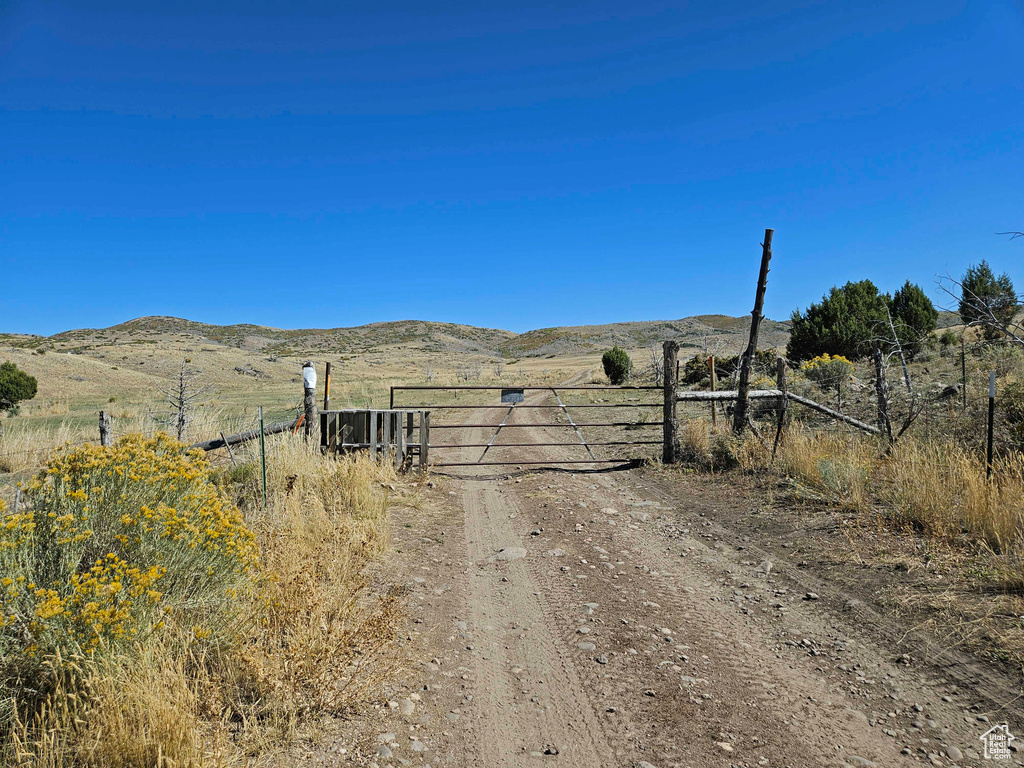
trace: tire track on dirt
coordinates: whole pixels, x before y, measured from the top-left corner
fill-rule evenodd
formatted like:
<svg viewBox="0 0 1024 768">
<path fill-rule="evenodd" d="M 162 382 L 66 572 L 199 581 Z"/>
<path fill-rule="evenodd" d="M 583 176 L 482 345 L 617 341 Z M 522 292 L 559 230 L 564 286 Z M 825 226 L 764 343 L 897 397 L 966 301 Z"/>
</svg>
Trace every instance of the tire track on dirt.
<svg viewBox="0 0 1024 768">
<path fill-rule="evenodd" d="M 476 476 L 471 469 L 462 480 L 462 503 L 465 521 L 467 556 L 470 561 L 467 614 L 473 656 L 474 702 L 469 726 L 475 733 L 466 750 L 480 766 L 535 766 L 538 757 L 560 755 L 564 764 L 584 766 L 608 765 L 611 754 L 570 654 L 550 621 L 551 607 L 524 556 L 526 550 L 513 522 L 520 514 L 513 496 L 502 492 L 495 480 Z"/>
</svg>

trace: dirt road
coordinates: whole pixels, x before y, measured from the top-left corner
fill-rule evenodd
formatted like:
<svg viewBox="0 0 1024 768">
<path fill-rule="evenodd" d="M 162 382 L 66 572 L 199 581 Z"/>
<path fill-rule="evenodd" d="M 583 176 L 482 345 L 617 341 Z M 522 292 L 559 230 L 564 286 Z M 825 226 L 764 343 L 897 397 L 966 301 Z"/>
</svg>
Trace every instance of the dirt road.
<svg viewBox="0 0 1024 768">
<path fill-rule="evenodd" d="M 492 466 L 435 476 L 427 509 L 403 514 L 395 541 L 411 592 L 407 654 L 417 661 L 363 743 L 364 764 L 507 767 L 552 765 L 590 767 L 823 766 L 986 765 L 979 736 L 1002 720 L 1020 733 L 1024 725 L 1013 691 L 979 669 L 924 663 L 895 644 L 871 607 L 829 583 L 795 571 L 767 545 L 729 528 L 720 518 L 711 478 L 687 479 L 660 471 L 519 471 L 514 466 L 497 474 Z M 515 442 L 563 440 L 566 430 L 518 429 Z M 565 457 L 555 449 L 521 449 L 521 460 Z M 1021 752 L 1014 752 L 1002 765 L 1021 764 Z M 465 460 L 476 459 L 480 449 L 464 450 Z M 523 410 L 514 415 L 521 421 L 538 412 Z M 488 433 L 467 434 L 486 442 Z"/>
</svg>

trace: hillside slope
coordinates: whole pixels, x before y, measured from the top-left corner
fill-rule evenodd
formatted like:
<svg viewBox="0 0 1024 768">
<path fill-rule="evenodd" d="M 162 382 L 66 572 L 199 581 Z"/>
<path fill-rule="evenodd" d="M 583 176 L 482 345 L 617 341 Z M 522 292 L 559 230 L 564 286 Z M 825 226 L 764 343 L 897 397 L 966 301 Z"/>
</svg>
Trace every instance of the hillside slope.
<svg viewBox="0 0 1024 768">
<path fill-rule="evenodd" d="M 616 345 L 631 350 L 650 346 L 672 339 L 679 341 L 682 347 L 717 353 L 737 353 L 746 345 L 749 328 L 749 317 L 738 318 L 722 315 L 702 315 L 677 320 L 628 322 L 588 326 L 574 326 L 534 330 L 514 337 L 501 348 L 504 353 L 514 356 L 560 356 L 592 353 Z M 759 346 L 765 348 L 784 346 L 789 337 L 788 324 L 766 319 L 762 324 Z"/>
<path fill-rule="evenodd" d="M 249 324 L 214 325 L 170 317 L 143 317 L 107 328 L 70 330 L 53 336 L 22 339 L 19 344 L 69 351 L 101 345 L 149 345 L 169 342 L 218 345 L 269 355 L 290 356 L 302 355 L 319 356 L 331 354 L 358 355 L 398 348 L 430 354 L 460 354 L 513 357 L 555 357 L 591 354 L 616 345 L 629 349 L 638 349 L 676 338 L 684 348 L 736 353 L 745 345 L 750 319 L 717 315 L 703 315 L 676 320 L 631 322 L 538 329 L 519 334 L 509 331 L 448 323 L 409 320 L 377 323 L 348 328 L 314 329 L 281 329 Z M 783 346 L 788 338 L 788 324 L 766 319 L 762 326 L 761 347 Z"/>
<path fill-rule="evenodd" d="M 246 350 L 279 355 L 330 353 L 362 354 L 384 346 L 411 345 L 425 352 L 494 354 L 496 349 L 516 335 L 507 331 L 447 323 L 420 321 L 383 322 L 348 328 L 314 329 L 281 329 L 249 324 L 215 325 L 171 317 L 143 317 L 103 329 L 84 329 L 67 331 L 48 338 L 61 346 L 144 343 L 155 340 L 173 340 L 215 344 Z"/>
</svg>

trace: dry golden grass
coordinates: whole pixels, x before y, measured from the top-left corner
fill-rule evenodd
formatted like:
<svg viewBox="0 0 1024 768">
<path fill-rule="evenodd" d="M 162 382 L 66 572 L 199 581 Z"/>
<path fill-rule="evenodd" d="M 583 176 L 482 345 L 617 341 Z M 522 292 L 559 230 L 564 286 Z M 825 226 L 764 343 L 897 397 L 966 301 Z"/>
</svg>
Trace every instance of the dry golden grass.
<svg viewBox="0 0 1024 768">
<path fill-rule="evenodd" d="M 1013 453 L 996 461 L 991 479 L 987 478 L 984 462 L 975 455 L 952 443 L 924 444 L 914 441 L 907 441 L 898 445 L 891 458 L 884 463 L 883 474 L 885 485 L 884 498 L 897 521 L 912 525 L 930 535 L 956 540 L 964 536 L 981 541 L 995 553 L 1005 553 L 1020 548 L 1024 535 L 1024 455 Z"/>
<path fill-rule="evenodd" d="M 795 424 L 786 431 L 773 464 L 767 444 L 749 434 L 736 439 L 725 425 L 714 431 L 706 419 L 685 420 L 680 430 L 682 461 L 704 471 L 717 471 L 734 467 L 750 472 L 778 472 L 790 480 L 799 495 L 863 513 L 876 512 L 897 529 L 912 528 L 934 538 L 979 544 L 997 554 L 1024 552 L 1024 455 L 1012 452 L 996 460 L 991 480 L 987 478 L 984 461 L 971 451 L 951 442 L 931 443 L 905 438 L 887 455 L 881 442 L 854 432 L 816 431 Z"/>
<path fill-rule="evenodd" d="M 399 593 L 374 594 L 367 578 L 367 568 L 386 550 L 389 530 L 388 492 L 398 481 L 392 470 L 360 457 L 328 459 L 297 437 L 285 436 L 268 441 L 268 505 L 260 504 L 258 464 L 245 463 L 226 474 L 223 484 L 242 499 L 248 524 L 259 542 L 259 587 L 252 599 L 239 595 L 234 642 L 214 646 L 182 633 L 153 635 L 122 651 L 50 658 L 53 684 L 41 707 L 18 715 L 0 752 L 4 764 L 49 768 L 77 765 L 94 767 L 193 766 L 230 766 L 254 764 L 290 742 L 299 726 L 316 715 L 353 712 L 391 675 L 396 658 L 391 640 L 402 607 Z"/>
<path fill-rule="evenodd" d="M 913 439 L 903 439 L 887 456 L 878 441 L 860 435 L 837 433 L 818 433 L 796 427 L 788 433 L 779 452 L 779 468 L 795 482 L 799 491 L 862 513 L 874 510 L 898 529 L 911 528 L 932 537 L 954 543 L 978 543 L 997 555 L 1024 550 L 1024 455 L 1013 452 L 996 460 L 991 478 L 987 478 L 984 461 L 974 453 L 950 441 L 927 443 Z"/>
<path fill-rule="evenodd" d="M 87 426 L 76 420 L 65 418 L 56 423 L 18 418 L 5 420 L 0 438 L 0 472 L 23 474 L 35 472 L 44 465 L 48 456 L 57 448 L 88 443 L 98 443 L 98 415 L 96 422 Z M 252 427 L 251 420 L 244 420 L 222 408 L 211 407 L 196 410 L 190 417 L 189 427 L 185 437 L 186 442 L 216 435 L 222 431 L 228 434 Z M 113 418 L 112 426 L 113 438 L 129 434 L 151 435 L 168 427 L 158 420 L 165 416 L 165 412 L 123 408 L 112 412 Z"/>
<path fill-rule="evenodd" d="M 3 435 L 0 439 L 0 472 L 18 473 L 22 474 L 37 471 L 44 463 L 52 450 L 62 445 L 82 443 L 88 438 L 72 424 L 65 420 L 55 425 L 34 425 L 27 421 L 7 419 L 4 423 Z"/>
<path fill-rule="evenodd" d="M 59 682 L 42 707 L 27 720 L 17 724 L 12 740 L 16 765 L 37 768 L 65 768 L 70 765 L 103 768 L 110 766 L 154 766 L 165 768 L 236 765 L 238 752 L 229 737 L 229 724 L 216 716 L 217 687 L 204 668 L 166 644 L 155 643 L 142 646 L 131 657 L 98 656 L 91 663 L 55 658 L 55 664 L 61 671 Z"/>
<path fill-rule="evenodd" d="M 721 419 L 717 427 L 713 427 L 709 421 L 703 418 L 696 418 L 683 421 L 680 431 L 680 442 L 681 460 L 702 471 L 720 471 L 737 468 L 747 471 L 761 471 L 765 466 L 768 455 L 764 445 L 749 431 L 740 436 L 734 435 L 725 419 Z"/>
<path fill-rule="evenodd" d="M 850 433 L 814 432 L 794 425 L 786 434 L 777 454 L 778 468 L 796 483 L 798 490 L 805 495 L 862 512 L 870 507 L 870 477 L 878 458 L 878 444 Z"/>
<path fill-rule="evenodd" d="M 364 695 L 391 669 L 390 640 L 400 606 L 397 594 L 374 595 L 369 592 L 365 567 L 386 550 L 389 532 L 387 488 L 395 479 L 393 472 L 361 456 L 337 460 L 325 457 L 296 437 L 277 442 L 268 457 L 268 508 L 249 518 L 260 542 L 266 571 L 271 576 L 264 590 L 267 600 L 257 628 L 230 674 L 237 676 L 236 691 L 247 691 L 250 703 L 241 698 L 231 704 L 251 717 L 271 716 L 273 721 L 290 729 L 307 712 L 341 713 L 358 705 Z"/>
</svg>

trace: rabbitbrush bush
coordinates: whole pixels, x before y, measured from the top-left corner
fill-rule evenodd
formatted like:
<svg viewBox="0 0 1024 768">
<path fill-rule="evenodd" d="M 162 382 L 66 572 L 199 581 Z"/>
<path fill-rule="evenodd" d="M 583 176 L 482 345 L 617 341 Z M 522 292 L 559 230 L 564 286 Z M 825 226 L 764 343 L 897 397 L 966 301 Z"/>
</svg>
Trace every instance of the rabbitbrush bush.
<svg viewBox="0 0 1024 768">
<path fill-rule="evenodd" d="M 276 439 L 268 452 L 268 500 L 265 509 L 257 496 L 253 462 L 243 462 L 236 472 L 215 474 L 202 455 L 167 437 L 134 436 L 109 448 L 89 447 L 57 451 L 27 489 L 26 504 L 18 514 L 0 512 L 0 765 L 99 768 L 236 765 L 266 758 L 268 751 L 287 748 L 300 721 L 328 713 L 352 711 L 386 680 L 393 665 L 393 637 L 402 602 L 396 592 L 375 592 L 365 566 L 385 551 L 389 526 L 387 491 L 397 481 L 392 470 L 364 457 L 328 458 L 297 436 Z M 227 492 L 236 495 L 249 517 L 225 499 Z"/>
<path fill-rule="evenodd" d="M 801 365 L 800 370 L 807 378 L 814 382 L 823 390 L 832 390 L 839 391 L 843 383 L 851 380 L 854 368 L 853 364 L 846 358 L 841 355 L 832 356 L 826 352 L 805 362 Z"/>
<path fill-rule="evenodd" d="M 179 633 L 210 644 L 227 641 L 238 619 L 239 592 L 249 592 L 257 562 L 257 546 L 238 509 L 227 502 L 210 480 L 210 468 L 201 452 L 186 452 L 180 444 L 163 435 L 152 438 L 126 437 L 111 447 L 86 446 L 54 453 L 45 469 L 27 485 L 25 511 L 4 514 L 0 530 L 0 719 L 0 733 L 18 713 L 49 694 L 62 670 L 55 669 L 52 659 L 79 660 L 116 653 L 157 634 Z"/>
</svg>

